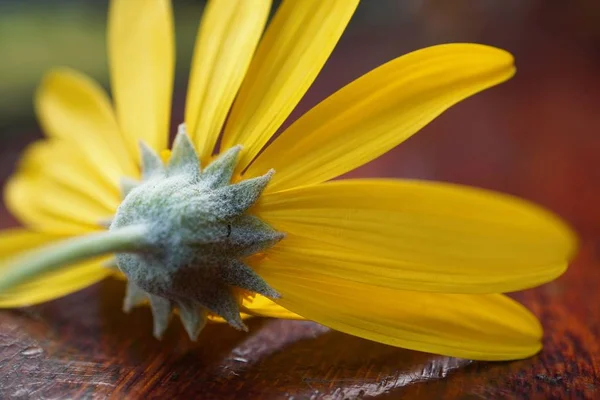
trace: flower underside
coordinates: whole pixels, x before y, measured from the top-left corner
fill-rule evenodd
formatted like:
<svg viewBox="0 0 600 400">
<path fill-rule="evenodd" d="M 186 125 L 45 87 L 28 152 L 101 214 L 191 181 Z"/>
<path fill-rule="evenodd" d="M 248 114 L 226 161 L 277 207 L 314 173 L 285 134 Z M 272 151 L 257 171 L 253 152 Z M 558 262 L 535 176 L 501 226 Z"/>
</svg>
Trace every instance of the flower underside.
<svg viewBox="0 0 600 400">
<path fill-rule="evenodd" d="M 220 316 L 236 329 L 247 330 L 240 316 L 239 302 L 247 291 L 278 299 L 279 294 L 241 260 L 269 248 L 285 236 L 246 211 L 255 203 L 271 178 L 273 171 L 259 177 L 231 184 L 241 146 L 230 148 L 202 171 L 198 156 L 182 124 L 174 143 L 171 157 L 166 165 L 154 151 L 142 143 L 142 181 L 136 184 L 127 179 L 123 180 L 122 188 L 124 198 L 109 228 L 113 231 L 132 226 L 145 226 L 147 230 L 143 250 L 116 254 L 116 265 L 126 276 L 128 280 L 124 311 L 149 300 L 154 320 L 154 335 L 160 338 L 167 328 L 172 311 L 176 308 L 190 339 L 195 340 L 205 324 L 209 312 Z"/>
</svg>

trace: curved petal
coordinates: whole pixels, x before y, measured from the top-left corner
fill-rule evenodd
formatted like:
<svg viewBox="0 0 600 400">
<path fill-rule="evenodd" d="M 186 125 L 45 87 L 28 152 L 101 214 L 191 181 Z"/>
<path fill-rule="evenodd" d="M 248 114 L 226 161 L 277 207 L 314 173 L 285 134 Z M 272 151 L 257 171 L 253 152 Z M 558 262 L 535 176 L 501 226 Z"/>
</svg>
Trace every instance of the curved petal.
<svg viewBox="0 0 600 400">
<path fill-rule="evenodd" d="M 135 160 L 139 160 L 138 141 L 142 140 L 157 152 L 166 149 L 169 135 L 170 113 L 175 60 L 173 18 L 170 0 L 111 0 L 110 5 L 108 23 L 108 53 L 113 95 L 119 122 Z"/>
<path fill-rule="evenodd" d="M 56 140 L 48 140 L 34 143 L 27 150 L 20 163 L 17 173 L 12 176 L 5 189 L 5 199 L 8 209 L 25 224 L 37 230 L 59 234 L 78 234 L 103 229 L 100 224 L 113 216 L 120 202 L 119 188 L 112 181 L 105 181 L 98 175 L 98 171 L 85 154 L 81 153 L 76 143 Z"/>
<path fill-rule="evenodd" d="M 36 279 L 17 286 L 10 290 L 0 293 L 0 308 L 20 307 L 32 305 L 58 298 L 89 286 L 108 276 L 112 273 L 110 269 L 103 267 L 101 259 L 75 265 L 49 273 L 41 275 Z M 6 261 L 21 252 L 34 249 L 39 246 L 49 244 L 54 241 L 64 239 L 64 236 L 52 235 L 17 229 L 0 232 L 0 274 L 1 274 Z"/>
<path fill-rule="evenodd" d="M 266 22 L 271 4 L 271 0 L 238 1 L 234 0 L 215 0 L 208 2 L 201 21 L 193 57 L 185 114 L 186 125 L 203 161 L 207 163 L 210 158 L 226 117 L 243 79 Z"/>
<path fill-rule="evenodd" d="M 245 311 L 254 316 L 267 317 L 283 319 L 290 319 L 299 320 L 304 318 L 288 310 L 269 299 L 263 296 L 257 294 L 250 302 L 244 303 L 244 311 Z"/>
<path fill-rule="evenodd" d="M 420 181 L 380 180 L 342 180 L 265 195 L 260 200 L 255 210 L 256 215 L 279 231 L 287 233 L 287 237 L 267 252 L 269 256 L 261 268 L 279 270 L 291 275 L 317 272 L 341 279 L 396 289 L 456 293 L 497 293 L 533 287 L 554 279 L 564 272 L 575 251 L 576 239 L 571 230 L 555 216 L 532 204 L 509 196 L 456 185 Z"/>
<path fill-rule="evenodd" d="M 251 64 L 227 122 L 221 146 L 222 151 L 240 143 L 245 149 L 240 156 L 239 168 L 244 169 L 256 155 L 289 115 L 308 89 L 325 63 L 348 23 L 358 3 L 358 0 L 305 0 L 301 1 L 284 0 L 270 24 Z"/>
<path fill-rule="evenodd" d="M 272 167 L 277 172 L 267 190 L 274 191 L 326 181 L 358 167 L 388 151 L 415 133 L 448 108 L 467 97 L 510 78 L 515 71 L 512 56 L 505 51 L 487 46 L 471 44 L 448 44 L 423 49 L 398 58 L 383 65 L 346 86 L 319 104 L 294 123 L 260 154 L 246 172 L 249 177 L 261 175 Z"/>
<path fill-rule="evenodd" d="M 123 175 L 136 176 L 138 172 L 134 162 L 129 155 L 107 95 L 99 85 L 88 77 L 74 70 L 66 68 L 60 68 L 47 73 L 44 77 L 36 93 L 35 100 L 35 107 L 41 126 L 49 137 L 66 141 L 78 146 L 78 152 L 84 153 L 98 174 L 111 181 L 117 183 Z"/>
<path fill-rule="evenodd" d="M 283 297 L 277 302 L 287 309 L 309 319 L 342 332 L 398 347 L 456 357 L 480 360 L 509 360 L 529 357 L 541 349 L 542 330 L 536 318 L 521 305 L 506 297 L 498 294 L 484 295 L 449 294 L 403 291 L 371 286 L 305 271 L 300 274 L 289 274 L 289 270 L 272 268 L 263 269 L 256 265 L 257 270 Z"/>
</svg>

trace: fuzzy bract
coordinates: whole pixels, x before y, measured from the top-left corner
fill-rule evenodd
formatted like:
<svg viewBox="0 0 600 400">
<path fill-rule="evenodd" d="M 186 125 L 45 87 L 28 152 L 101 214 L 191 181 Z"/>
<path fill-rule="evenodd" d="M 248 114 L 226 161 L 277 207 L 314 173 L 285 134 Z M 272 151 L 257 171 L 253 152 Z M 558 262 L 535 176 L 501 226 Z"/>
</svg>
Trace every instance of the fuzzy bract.
<svg viewBox="0 0 600 400">
<path fill-rule="evenodd" d="M 240 317 L 239 298 L 246 290 L 272 298 L 280 296 L 241 259 L 272 246 L 285 236 L 246 211 L 254 204 L 271 178 L 273 171 L 257 178 L 231 183 L 240 146 L 236 146 L 224 153 L 202 171 L 197 154 L 182 125 L 176 138 L 170 159 L 166 165 L 154 151 L 142 144 L 142 181 L 135 188 L 130 185 L 109 230 L 117 230 L 128 226 L 143 225 L 148 227 L 147 249 L 141 252 L 120 253 L 116 255 L 117 266 L 128 278 L 128 292 L 124 305 L 125 310 L 146 300 L 150 301 L 155 321 L 154 335 L 160 337 L 166 328 L 172 308 L 176 307 L 191 338 L 195 339 L 204 325 L 208 311 L 219 315 L 236 329 L 246 329 Z"/>
</svg>

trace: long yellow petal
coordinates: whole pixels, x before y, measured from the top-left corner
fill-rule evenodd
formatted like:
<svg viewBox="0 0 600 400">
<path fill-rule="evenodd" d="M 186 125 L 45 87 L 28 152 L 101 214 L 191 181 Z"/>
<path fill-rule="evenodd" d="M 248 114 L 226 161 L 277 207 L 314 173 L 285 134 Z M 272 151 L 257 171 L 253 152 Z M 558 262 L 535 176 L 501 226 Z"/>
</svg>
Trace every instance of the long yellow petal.
<svg viewBox="0 0 600 400">
<path fill-rule="evenodd" d="M 266 22 L 271 4 L 271 0 L 240 1 L 236 0 L 211 0 L 206 6 L 198 33 L 191 70 L 185 116 L 186 124 L 202 160 L 208 162 L 229 110 L 243 79 Z"/>
<path fill-rule="evenodd" d="M 485 295 L 449 294 L 403 291 L 366 285 L 309 272 L 290 274 L 288 269 L 264 269 L 256 266 L 257 270 L 283 297 L 277 302 L 290 311 L 334 329 L 356 336 L 398 347 L 462 358 L 481 360 L 510 360 L 528 357 L 540 351 L 542 330 L 536 318 L 521 305 L 502 295 L 493 294 Z"/>
<path fill-rule="evenodd" d="M 16 173 L 12 176 L 5 189 L 5 199 L 7 207 L 25 224 L 35 229 L 59 234 L 79 234 L 101 229 L 100 223 L 112 217 L 120 201 L 120 192 L 114 182 L 102 179 L 95 167 L 75 143 L 68 141 L 49 140 L 38 142 L 30 146 L 23 157 Z"/>
<path fill-rule="evenodd" d="M 472 44 L 446 44 L 423 49 L 398 58 L 379 67 L 343 88 L 319 104 L 298 120 L 260 154 L 247 171 L 248 176 L 260 175 L 273 167 L 277 172 L 267 190 L 274 191 L 325 181 L 340 175 L 378 157 L 411 136 L 449 107 L 469 96 L 504 81 L 512 76 L 515 70 L 512 56 L 505 51 L 487 46 Z"/>
<path fill-rule="evenodd" d="M 499 293 L 532 287 L 552 280 L 563 273 L 576 248 L 575 235 L 561 220 L 535 205 L 509 196 L 456 185 L 419 181 L 381 180 L 342 180 L 270 194 L 262 197 L 255 209 L 257 215 L 276 229 L 287 234 L 285 239 L 268 251 L 269 256 L 261 268 L 285 271 L 289 275 L 319 272 L 337 278 L 396 289 L 456 293 Z"/>
<path fill-rule="evenodd" d="M 102 266 L 102 261 L 96 260 L 75 265 L 49 273 L 40 276 L 36 279 L 20 285 L 10 290 L 0 293 L 0 308 L 18 307 L 32 305 L 58 298 L 89 286 L 110 275 L 112 270 Z M 0 232 L 0 274 L 1 274 L 6 261 L 21 252 L 34 249 L 39 246 L 51 244 L 53 241 L 65 239 L 61 236 L 39 233 L 18 229 Z"/>
<path fill-rule="evenodd" d="M 256 155 L 289 115 L 308 89 L 328 58 L 348 23 L 358 3 L 358 0 L 284 0 L 268 28 L 247 73 L 226 125 L 221 147 L 222 150 L 240 144 L 244 146 L 244 151 L 240 156 L 239 167 L 243 169 Z"/>
<path fill-rule="evenodd" d="M 173 18 L 170 0 L 112 0 L 110 4 L 108 23 L 108 53 L 112 87 L 119 123 L 128 141 L 130 150 L 137 160 L 139 156 L 138 148 L 139 140 L 143 140 L 152 148 L 157 151 L 165 149 L 167 145 L 170 120 L 171 103 L 175 58 Z"/>
<path fill-rule="evenodd" d="M 263 296 L 257 294 L 251 301 L 244 302 L 243 306 L 243 310 L 254 316 L 267 317 L 283 319 L 292 319 L 296 320 L 304 318 L 288 310 L 269 299 Z"/>
<path fill-rule="evenodd" d="M 36 93 L 35 100 L 35 107 L 41 126 L 49 137 L 71 142 L 78 147 L 78 151 L 84 154 L 90 161 L 95 170 L 105 178 L 118 183 L 120 177 L 124 175 L 134 176 L 138 173 L 135 164 L 131 158 L 117 124 L 115 116 L 107 94 L 98 84 L 88 77 L 74 70 L 66 68 L 60 68 L 47 73 Z"/>
</svg>

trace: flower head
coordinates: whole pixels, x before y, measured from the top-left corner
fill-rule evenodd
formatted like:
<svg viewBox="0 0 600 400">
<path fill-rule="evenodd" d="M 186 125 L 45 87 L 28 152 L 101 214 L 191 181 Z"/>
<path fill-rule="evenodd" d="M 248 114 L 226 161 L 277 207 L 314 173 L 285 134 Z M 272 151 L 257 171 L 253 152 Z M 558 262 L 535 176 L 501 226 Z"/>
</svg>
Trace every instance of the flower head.
<svg viewBox="0 0 600 400">
<path fill-rule="evenodd" d="M 245 329 L 242 319 L 249 315 L 310 319 L 347 333 L 396 346 L 466 358 L 497 360 L 527 357 L 540 350 L 541 329 L 533 314 L 501 293 L 534 287 L 562 275 L 575 248 L 575 236 L 561 220 L 536 206 L 513 197 L 455 185 L 421 181 L 385 180 L 330 180 L 372 160 L 407 139 L 449 107 L 471 95 L 509 79 L 514 74 L 513 57 L 503 50 L 476 44 L 449 44 L 426 48 L 392 60 L 339 90 L 296 121 L 269 145 L 269 140 L 295 107 L 324 64 L 356 8 L 357 0 L 284 0 L 263 35 L 271 1 L 211 0 L 204 13 L 195 46 L 184 119 L 170 152 L 168 143 L 174 63 L 174 38 L 171 7 L 169 0 L 112 0 L 109 15 L 108 40 L 113 103 L 101 87 L 82 74 L 62 67 L 47 74 L 36 95 L 36 110 L 48 138 L 31 146 L 6 189 L 6 203 L 27 228 L 0 233 L 0 306 L 11 307 L 33 304 L 65 295 L 113 274 L 129 280 L 124 310 L 148 301 L 155 317 L 155 335 L 160 337 L 176 307 L 191 338 L 196 338 L 207 319 L 224 320 L 238 329 Z"/>
</svg>

